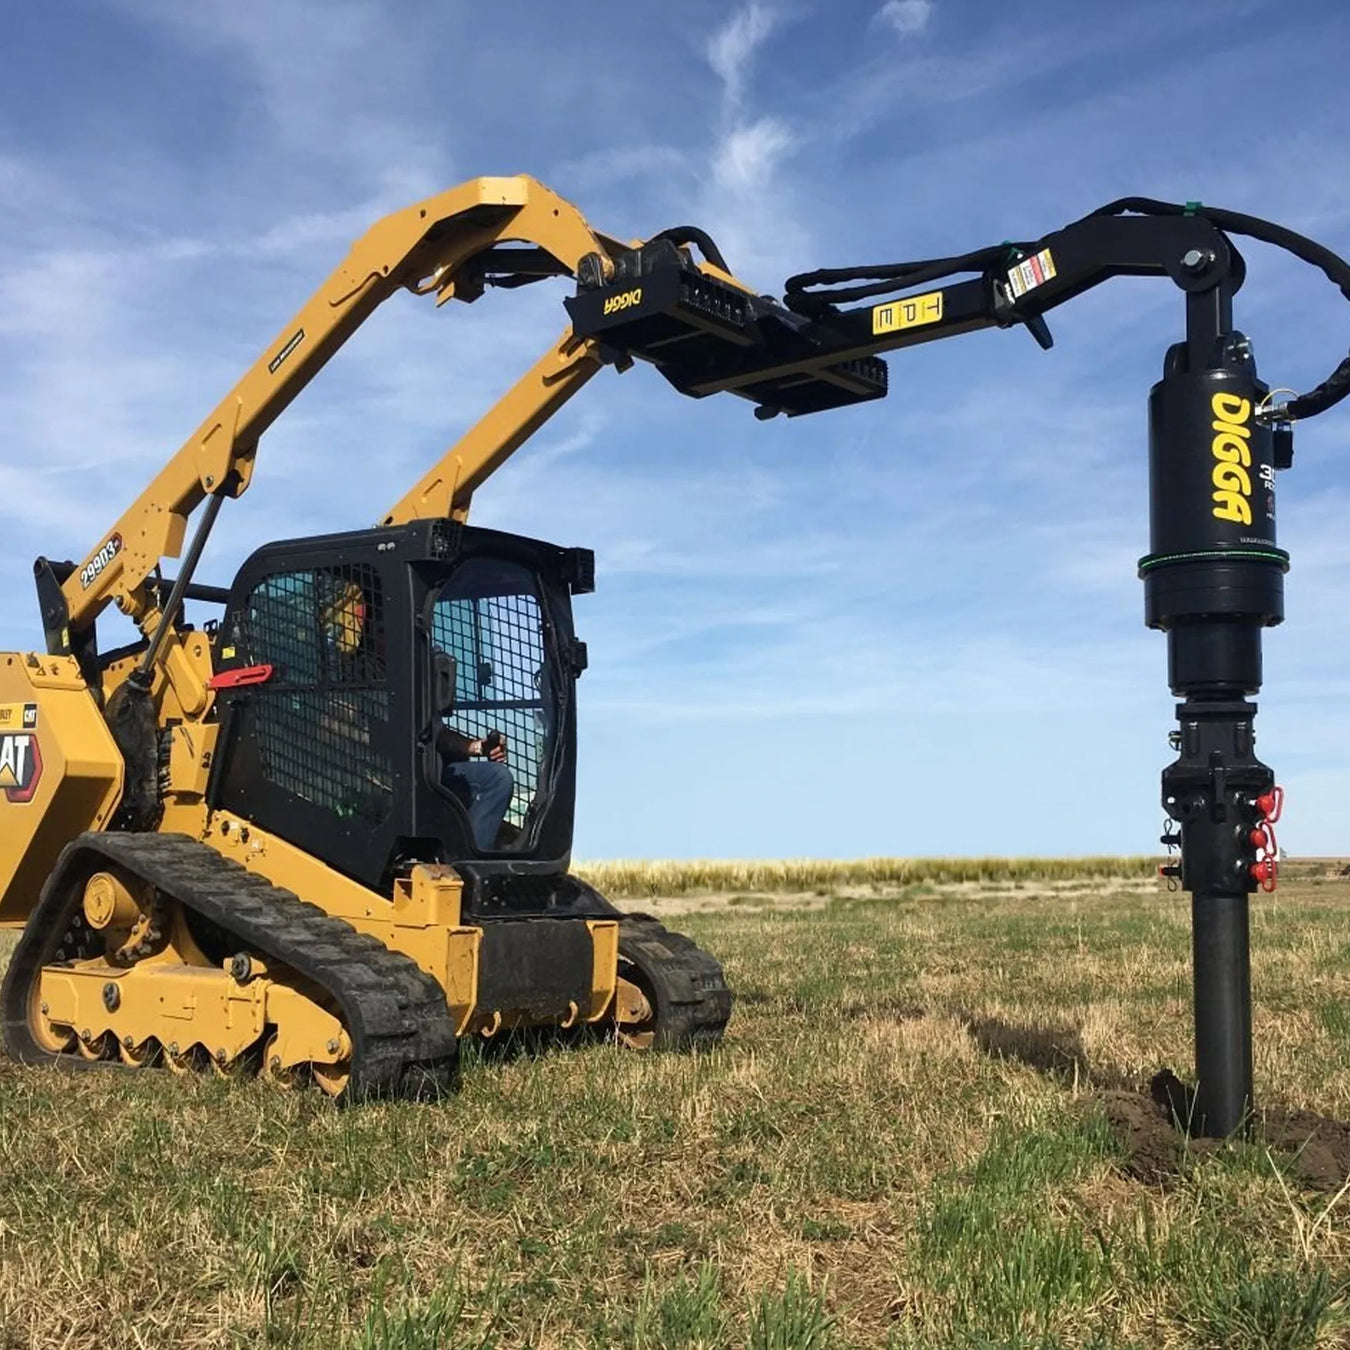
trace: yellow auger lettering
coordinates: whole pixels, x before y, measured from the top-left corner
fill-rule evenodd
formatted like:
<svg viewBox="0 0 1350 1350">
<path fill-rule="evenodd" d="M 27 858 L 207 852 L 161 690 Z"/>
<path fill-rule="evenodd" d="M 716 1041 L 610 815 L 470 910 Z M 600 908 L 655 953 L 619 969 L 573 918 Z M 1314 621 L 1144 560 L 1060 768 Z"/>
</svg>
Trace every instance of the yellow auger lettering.
<svg viewBox="0 0 1350 1350">
<path fill-rule="evenodd" d="M 1250 475 L 1245 470 L 1252 464 L 1249 443 L 1251 431 L 1247 424 L 1251 414 L 1251 402 L 1235 394 L 1219 392 L 1212 396 L 1211 409 L 1214 416 L 1212 450 L 1215 461 L 1212 472 L 1214 506 L 1212 512 L 1215 518 L 1248 525 L 1252 523 Z"/>
<path fill-rule="evenodd" d="M 606 298 L 603 305 L 603 312 L 606 316 L 634 306 L 640 303 L 642 298 L 642 288 L 638 287 L 628 291 Z"/>
</svg>

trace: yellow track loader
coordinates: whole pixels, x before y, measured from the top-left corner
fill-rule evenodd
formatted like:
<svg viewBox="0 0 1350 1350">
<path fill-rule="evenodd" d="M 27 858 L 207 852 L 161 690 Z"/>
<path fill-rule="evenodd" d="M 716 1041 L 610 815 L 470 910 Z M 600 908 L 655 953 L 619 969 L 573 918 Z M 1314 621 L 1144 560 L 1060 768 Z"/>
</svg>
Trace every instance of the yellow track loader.
<svg viewBox="0 0 1350 1350">
<path fill-rule="evenodd" d="M 434 1094 L 453 1084 L 461 1037 L 523 1027 L 604 1027 L 633 1047 L 699 1045 L 720 1039 L 732 1002 L 715 959 L 650 919 L 625 916 L 569 871 L 575 774 L 575 687 L 587 656 L 572 627 L 571 596 L 593 588 L 593 555 L 467 525 L 473 491 L 604 363 L 599 343 L 565 332 L 539 363 L 371 529 L 262 546 L 226 589 L 194 584 L 192 572 L 221 505 L 248 489 L 261 434 L 378 304 L 402 287 L 441 303 L 590 267 L 603 276 L 631 247 L 593 231 L 574 207 L 528 177 L 476 179 L 378 222 L 82 562 L 35 563 L 46 650 L 0 654 L 0 925 L 24 928 L 2 988 L 5 1046 L 20 1061 L 196 1069 L 245 1065 L 277 1081 L 308 1080 L 341 1098 Z M 96 619 L 113 603 L 144 635 L 132 648 L 100 651 Z M 484 830 L 466 757 L 496 766 L 503 799 Z M 197 630 L 183 621 L 185 599 L 219 604 L 222 617 Z M 183 555 L 191 515 L 202 509 L 176 580 L 163 576 L 162 560 Z"/>
<path fill-rule="evenodd" d="M 720 1040 L 733 1004 L 717 960 L 647 916 L 626 916 L 569 871 L 576 762 L 575 687 L 588 658 L 573 629 L 571 598 L 594 588 L 593 554 L 468 525 L 475 489 L 602 367 L 645 359 L 692 397 L 719 370 L 735 371 L 734 392 L 789 415 L 843 405 L 885 393 L 885 365 L 874 358 L 821 359 L 808 322 L 736 281 L 705 232 L 685 226 L 628 244 L 595 232 L 574 207 L 529 177 L 475 179 L 377 222 L 83 561 L 34 563 L 45 649 L 0 655 L 0 926 L 23 928 L 0 992 L 5 1048 L 21 1062 L 189 1070 L 243 1066 L 279 1082 L 306 1081 L 341 1099 L 434 1095 L 453 1085 L 461 1038 L 532 1027 L 598 1029 L 635 1048 L 700 1046 Z M 261 434 L 375 308 L 399 288 L 442 303 L 559 276 L 575 277 L 585 335 L 574 320 L 531 370 L 370 529 L 265 544 L 247 560 L 228 589 L 196 583 L 194 570 L 220 509 L 250 486 Z M 100 649 L 97 620 L 110 604 L 136 623 L 142 639 L 120 650 Z M 811 365 L 754 381 L 739 372 L 747 349 Z M 221 616 L 198 630 L 184 620 L 185 600 L 217 605 Z M 622 343 L 598 331 L 614 319 L 627 324 Z"/>
</svg>

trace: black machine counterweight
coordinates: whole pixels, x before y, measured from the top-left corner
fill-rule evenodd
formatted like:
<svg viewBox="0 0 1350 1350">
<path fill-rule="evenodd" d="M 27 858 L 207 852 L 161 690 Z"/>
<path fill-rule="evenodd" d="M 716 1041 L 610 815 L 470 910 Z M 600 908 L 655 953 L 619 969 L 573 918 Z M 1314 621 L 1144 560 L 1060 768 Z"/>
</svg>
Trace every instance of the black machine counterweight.
<svg viewBox="0 0 1350 1350">
<path fill-rule="evenodd" d="M 1233 327 L 1232 299 L 1245 277 L 1245 263 L 1228 236 L 1242 233 L 1285 249 L 1322 270 L 1350 300 L 1350 266 L 1332 252 L 1280 226 L 1234 212 L 1134 198 L 1115 202 L 1045 238 L 929 261 L 817 271 L 788 279 L 785 308 L 734 296 L 718 304 L 715 279 L 694 276 L 687 258 L 648 253 L 604 282 L 584 276 L 570 309 L 577 332 L 599 336 L 616 350 L 650 359 L 676 387 L 697 397 L 727 389 L 754 400 L 762 418 L 884 396 L 888 380 L 879 353 L 993 326 L 1024 325 L 1043 349 L 1053 345 L 1045 313 L 1113 276 L 1167 276 L 1185 293 L 1186 338 L 1171 348 L 1149 402 L 1150 553 L 1140 561 L 1147 624 L 1168 634 L 1169 686 L 1181 700 L 1171 741 L 1178 757 L 1162 774 L 1162 800 L 1169 823 L 1161 841 L 1181 854 L 1161 872 L 1192 894 L 1196 1086 L 1185 1123 L 1196 1133 L 1225 1137 L 1243 1128 L 1253 1109 L 1248 896 L 1275 887 L 1279 855 L 1274 832 L 1284 794 L 1254 752 L 1254 695 L 1261 688 L 1261 631 L 1283 619 L 1283 577 L 1290 559 L 1275 541 L 1275 473 L 1292 462 L 1292 422 L 1324 411 L 1350 394 L 1350 356 L 1312 392 L 1277 405 L 1257 375 L 1251 343 Z M 687 324 L 696 341 L 671 340 L 670 321 Z M 977 276 L 933 288 L 964 272 Z"/>
</svg>

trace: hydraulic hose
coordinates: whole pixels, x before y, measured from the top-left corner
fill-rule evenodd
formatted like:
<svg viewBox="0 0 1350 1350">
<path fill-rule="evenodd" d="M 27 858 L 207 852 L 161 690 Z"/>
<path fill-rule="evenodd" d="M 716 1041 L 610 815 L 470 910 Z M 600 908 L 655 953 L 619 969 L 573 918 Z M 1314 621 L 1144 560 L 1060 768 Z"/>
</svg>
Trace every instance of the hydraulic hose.
<svg viewBox="0 0 1350 1350">
<path fill-rule="evenodd" d="M 1196 203 L 1182 205 L 1145 198 L 1124 198 L 1093 211 L 1091 215 L 1117 215 L 1129 213 L 1151 215 L 1193 214 L 1208 219 L 1223 232 L 1247 236 L 1283 249 L 1320 270 L 1350 301 L 1350 264 L 1326 247 L 1286 227 L 1246 214 Z M 1290 420 L 1304 420 L 1328 410 L 1350 395 L 1350 354 L 1346 355 L 1332 373 L 1312 390 L 1295 398 L 1282 407 L 1283 416 Z"/>
<path fill-rule="evenodd" d="M 1006 243 L 940 259 L 856 267 L 820 269 L 790 277 L 785 286 L 785 304 L 792 310 L 815 317 L 833 310 L 836 306 L 892 293 L 961 273 L 982 273 L 1039 247 L 1035 242 Z M 1091 212 L 1084 220 L 1103 215 L 1196 215 L 1208 220 L 1219 230 L 1269 243 L 1320 269 L 1350 301 L 1350 264 L 1326 247 L 1286 227 L 1247 214 L 1193 203 L 1181 204 L 1140 197 L 1122 198 Z M 1306 419 L 1326 411 L 1350 395 L 1350 353 L 1323 382 L 1277 409 L 1281 420 Z"/>
<path fill-rule="evenodd" d="M 686 225 L 673 227 L 663 230 L 652 236 L 653 240 L 666 239 L 678 246 L 691 243 L 696 244 L 706 260 L 728 274 L 730 270 L 717 244 L 707 232 L 696 226 Z"/>
</svg>

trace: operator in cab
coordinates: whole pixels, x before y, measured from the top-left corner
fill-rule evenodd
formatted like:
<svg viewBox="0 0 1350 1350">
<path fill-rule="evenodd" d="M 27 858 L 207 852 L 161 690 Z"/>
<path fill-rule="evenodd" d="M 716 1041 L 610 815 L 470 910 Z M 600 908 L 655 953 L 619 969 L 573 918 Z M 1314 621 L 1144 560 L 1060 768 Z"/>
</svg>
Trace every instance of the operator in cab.
<svg viewBox="0 0 1350 1350">
<path fill-rule="evenodd" d="M 481 852 L 491 851 L 494 847 L 514 791 L 514 778 L 506 762 L 507 756 L 506 741 L 499 731 L 482 738 L 472 738 L 449 726 L 442 725 L 436 735 L 436 749 L 442 763 L 441 784 L 466 806 L 475 847 Z"/>
</svg>

